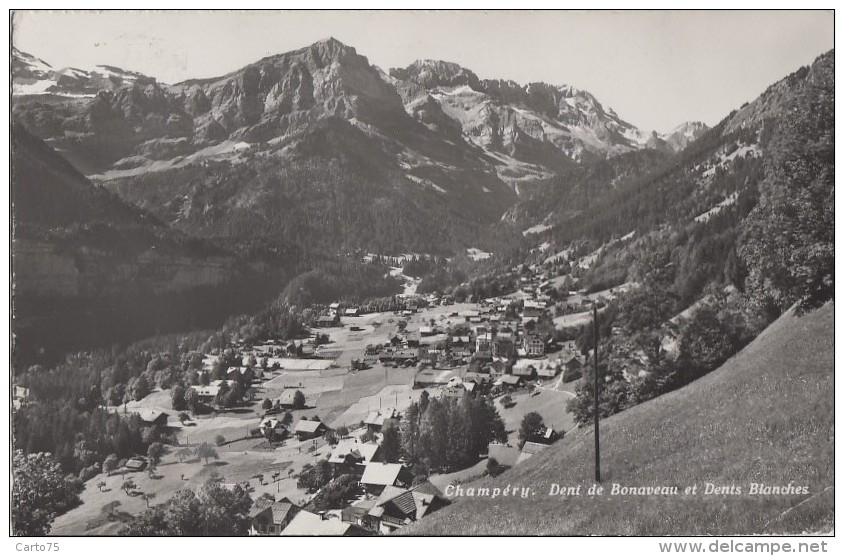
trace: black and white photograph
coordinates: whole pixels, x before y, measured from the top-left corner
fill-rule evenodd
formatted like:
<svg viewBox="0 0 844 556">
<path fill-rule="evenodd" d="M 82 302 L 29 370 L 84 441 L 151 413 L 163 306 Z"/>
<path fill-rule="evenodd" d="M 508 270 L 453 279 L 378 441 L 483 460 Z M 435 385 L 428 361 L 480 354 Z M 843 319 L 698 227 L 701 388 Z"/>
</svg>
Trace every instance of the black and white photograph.
<svg viewBox="0 0 844 556">
<path fill-rule="evenodd" d="M 623 537 L 644 542 L 645 554 L 829 552 L 834 541 L 835 14 L 833 10 L 19 10 L 9 10 L 9 537 L 12 550 L 77 554 L 106 537 L 118 553 L 163 545 L 125 537 L 490 537 Z M 565 539 L 546 549 L 580 554 L 592 540 Z M 378 552 L 408 549 L 371 540 Z"/>
</svg>

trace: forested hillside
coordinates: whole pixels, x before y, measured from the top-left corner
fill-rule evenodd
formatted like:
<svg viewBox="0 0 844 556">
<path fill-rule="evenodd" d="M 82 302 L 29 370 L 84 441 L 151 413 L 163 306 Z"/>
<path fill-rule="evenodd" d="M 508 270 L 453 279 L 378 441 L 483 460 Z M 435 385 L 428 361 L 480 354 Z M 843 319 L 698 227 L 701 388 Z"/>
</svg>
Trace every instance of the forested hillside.
<svg viewBox="0 0 844 556">
<path fill-rule="evenodd" d="M 601 433 L 603 494 L 599 497 L 586 495 L 594 477 L 592 428 L 574 431 L 546 450 L 498 476 L 460 485 L 463 489 L 504 488 L 508 485 L 531 488 L 535 494 L 526 499 L 516 496 L 459 498 L 448 508 L 404 530 L 410 535 L 730 535 L 827 534 L 834 524 L 833 378 L 834 374 L 833 304 L 828 305 L 800 317 L 788 312 L 758 338 L 719 369 L 690 386 L 602 421 Z M 677 495 L 611 494 L 614 483 L 620 487 L 677 487 Z M 580 496 L 552 494 L 551 487 L 581 486 Z M 800 489 L 772 495 L 770 488 L 785 489 L 789 484 Z M 767 494 L 751 491 L 751 483 L 770 489 Z M 696 495 L 684 494 L 685 487 L 698 484 Z M 705 495 L 706 483 L 723 490 Z"/>
<path fill-rule="evenodd" d="M 833 57 L 832 52 L 784 80 L 790 95 L 778 95 L 784 113 L 729 132 L 732 116 L 672 160 L 672 166 L 611 190 L 610 197 L 626 200 L 607 204 L 586 219 L 576 215 L 548 234 L 572 234 L 593 247 L 603 245 L 602 233 L 635 232 L 624 240 L 604 245 L 586 265 L 571 264 L 581 286 L 599 289 L 627 282 L 635 285 L 630 291 L 618 296 L 601 316 L 601 372 L 606 378 L 606 387 L 601 394 L 601 415 L 607 416 L 684 385 L 718 367 L 794 302 L 806 310 L 833 298 L 834 231 L 833 200 L 834 192 Z M 584 385 L 570 406 L 579 421 L 586 422 L 592 418 L 592 389 Z M 730 155 L 743 150 L 747 153 L 744 157 Z"/>
</svg>

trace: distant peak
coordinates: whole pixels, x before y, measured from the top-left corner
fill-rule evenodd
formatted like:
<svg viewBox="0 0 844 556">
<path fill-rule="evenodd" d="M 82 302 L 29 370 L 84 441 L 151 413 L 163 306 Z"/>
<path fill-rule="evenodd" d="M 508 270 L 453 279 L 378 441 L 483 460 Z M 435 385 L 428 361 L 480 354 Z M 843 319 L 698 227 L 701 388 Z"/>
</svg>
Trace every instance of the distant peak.
<svg viewBox="0 0 844 556">
<path fill-rule="evenodd" d="M 421 59 L 414 62 L 405 68 L 392 68 L 389 73 L 393 77 L 401 79 L 410 79 L 426 87 L 431 87 L 441 85 L 467 85 L 473 88 L 477 87 L 479 80 L 476 74 L 456 63 L 441 60 Z"/>
<path fill-rule="evenodd" d="M 350 47 L 337 39 L 330 36 L 317 41 L 311 45 L 311 48 L 315 48 L 326 49 L 330 51 L 354 51 L 354 48 Z"/>
<path fill-rule="evenodd" d="M 442 60 L 430 59 L 418 59 L 411 64 L 412 67 L 444 68 L 457 71 L 465 68 L 456 63 Z"/>
<path fill-rule="evenodd" d="M 668 134 L 686 131 L 704 131 L 710 128 L 704 123 L 700 121 L 688 121 L 682 123 L 671 130 Z"/>
</svg>

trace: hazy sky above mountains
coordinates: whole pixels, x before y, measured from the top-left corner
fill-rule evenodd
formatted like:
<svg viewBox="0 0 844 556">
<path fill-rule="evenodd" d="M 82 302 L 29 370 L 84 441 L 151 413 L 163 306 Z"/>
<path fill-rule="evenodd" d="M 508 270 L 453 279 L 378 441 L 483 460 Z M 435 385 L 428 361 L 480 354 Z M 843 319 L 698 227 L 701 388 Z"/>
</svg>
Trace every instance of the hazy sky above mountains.
<svg viewBox="0 0 844 556">
<path fill-rule="evenodd" d="M 332 35 L 385 70 L 407 65 L 417 59 L 439 59 L 459 63 L 484 78 L 511 79 L 523 84 L 534 81 L 571 85 L 587 90 L 620 116 L 644 130 L 667 131 L 685 120 L 701 120 L 712 126 L 744 102 L 755 99 L 765 88 L 834 46 L 834 20 L 832 11 L 708 12 L 359 12 L 17 12 L 12 43 L 18 48 L 44 60 L 57 69 L 68 66 L 86 69 L 102 63 L 147 74 L 167 83 L 222 75 L 266 56 L 294 50 Z"/>
</svg>

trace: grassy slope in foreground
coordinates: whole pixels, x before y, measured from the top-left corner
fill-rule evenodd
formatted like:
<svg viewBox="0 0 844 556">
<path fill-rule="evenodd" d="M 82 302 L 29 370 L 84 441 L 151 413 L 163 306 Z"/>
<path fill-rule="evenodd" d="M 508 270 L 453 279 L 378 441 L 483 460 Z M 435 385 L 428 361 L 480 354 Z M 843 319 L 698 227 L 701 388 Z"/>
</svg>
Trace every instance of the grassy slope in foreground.
<svg viewBox="0 0 844 556">
<path fill-rule="evenodd" d="M 602 450 L 603 484 L 608 489 L 614 482 L 626 486 L 668 485 L 680 487 L 680 496 L 585 496 L 593 475 L 593 436 L 590 428 L 578 430 L 551 448 L 496 478 L 479 480 L 471 486 L 531 487 L 535 494 L 529 498 L 461 499 L 405 530 L 407 534 L 499 535 L 504 534 L 575 535 L 668 535 L 796 533 L 826 531 L 833 527 L 834 503 L 834 477 L 834 336 L 834 307 L 831 303 L 800 318 L 788 312 L 721 368 L 686 387 L 602 421 Z M 790 482 L 809 487 L 809 495 L 748 495 L 750 482 L 784 486 Z M 742 495 L 702 495 L 704 482 L 742 486 Z M 581 497 L 548 496 L 550 484 L 583 485 Z M 683 487 L 698 483 L 697 496 L 683 496 Z"/>
</svg>

